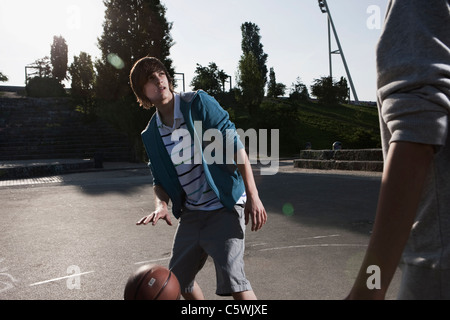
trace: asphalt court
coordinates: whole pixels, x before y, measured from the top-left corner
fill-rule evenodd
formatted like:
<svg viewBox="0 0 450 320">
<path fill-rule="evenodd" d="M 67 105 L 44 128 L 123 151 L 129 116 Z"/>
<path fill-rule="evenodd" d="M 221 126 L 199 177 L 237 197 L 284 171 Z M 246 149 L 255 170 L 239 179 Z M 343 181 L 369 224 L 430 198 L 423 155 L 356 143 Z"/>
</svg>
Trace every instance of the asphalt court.
<svg viewBox="0 0 450 320">
<path fill-rule="evenodd" d="M 150 262 L 168 266 L 173 238 L 178 222 L 173 218 L 173 226 L 167 226 L 163 220 L 156 226 L 136 226 L 135 222 L 153 209 L 153 196 L 149 169 L 141 168 L 70 174 L 45 178 L 16 180 L 0 184 L 0 300 L 119 300 L 123 298 L 123 291 L 128 275 L 142 265 Z M 290 162 L 281 162 L 277 175 L 261 176 L 255 169 L 255 177 L 261 198 L 268 213 L 268 221 L 261 231 L 252 232 L 247 227 L 245 263 L 246 273 L 258 298 L 266 300 L 338 300 L 345 297 L 357 273 L 370 236 L 381 178 L 380 173 L 346 172 L 335 172 L 294 169 Z M 213 262 L 209 259 L 197 279 L 208 300 L 226 300 L 231 298 L 215 296 L 215 274 Z M 388 300 L 395 298 L 401 272 L 397 272 L 387 296 Z"/>
</svg>

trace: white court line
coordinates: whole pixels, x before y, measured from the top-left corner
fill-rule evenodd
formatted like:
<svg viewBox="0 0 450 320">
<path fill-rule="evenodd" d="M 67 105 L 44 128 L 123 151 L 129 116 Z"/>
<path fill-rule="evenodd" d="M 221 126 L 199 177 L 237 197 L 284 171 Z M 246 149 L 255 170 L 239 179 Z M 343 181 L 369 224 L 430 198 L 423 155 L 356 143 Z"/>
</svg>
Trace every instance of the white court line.
<svg viewBox="0 0 450 320">
<path fill-rule="evenodd" d="M 90 271 L 88 272 L 80 273 L 67 276 L 56 278 L 48 280 L 35 283 L 28 285 L 31 286 L 35 286 L 51 282 L 53 282 L 61 280 L 75 277 L 91 273 L 95 272 L 94 271 Z"/>
<path fill-rule="evenodd" d="M 168 260 L 171 258 L 169 257 L 165 258 L 163 258 L 151 260 L 143 261 L 134 263 L 135 265 L 148 263 L 161 261 Z"/>
<path fill-rule="evenodd" d="M 314 244 L 310 245 L 299 245 L 280 247 L 269 248 L 263 249 L 258 250 L 260 251 L 269 251 L 286 249 L 297 248 L 319 247 L 367 247 L 367 245 L 357 244 Z"/>
<path fill-rule="evenodd" d="M 295 239 L 298 240 L 315 239 L 328 238 L 334 237 L 338 237 L 341 235 L 339 234 L 333 234 L 331 235 L 317 236 L 302 238 Z"/>
<path fill-rule="evenodd" d="M 266 243 L 262 242 L 264 243 L 249 244 L 247 245 L 250 247 L 263 246 L 268 244 Z"/>
</svg>

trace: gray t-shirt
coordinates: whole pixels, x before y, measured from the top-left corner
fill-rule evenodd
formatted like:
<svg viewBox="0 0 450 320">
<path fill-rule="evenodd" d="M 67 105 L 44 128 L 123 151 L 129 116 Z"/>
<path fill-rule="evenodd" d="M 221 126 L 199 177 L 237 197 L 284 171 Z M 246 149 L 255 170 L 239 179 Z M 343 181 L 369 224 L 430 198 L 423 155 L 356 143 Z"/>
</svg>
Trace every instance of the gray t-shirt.
<svg viewBox="0 0 450 320">
<path fill-rule="evenodd" d="M 384 29 L 377 48 L 378 98 L 383 149 L 386 156 L 390 142 L 404 141 L 434 145 L 436 152 L 432 167 L 429 174 L 425 189 L 409 240 L 404 252 L 402 262 L 408 265 L 450 271 L 450 148 L 449 125 L 450 101 L 450 0 L 390 0 L 388 7 Z"/>
</svg>

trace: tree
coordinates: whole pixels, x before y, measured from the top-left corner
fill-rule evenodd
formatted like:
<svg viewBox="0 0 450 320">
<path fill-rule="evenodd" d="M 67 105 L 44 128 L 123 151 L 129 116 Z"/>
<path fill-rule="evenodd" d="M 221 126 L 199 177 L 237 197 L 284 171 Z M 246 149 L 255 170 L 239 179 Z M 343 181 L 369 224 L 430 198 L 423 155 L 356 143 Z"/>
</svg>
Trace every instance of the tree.
<svg viewBox="0 0 450 320">
<path fill-rule="evenodd" d="M 154 56 L 163 62 L 171 76 L 175 75 L 172 65 L 172 61 L 169 56 L 171 47 L 174 43 L 170 33 L 172 26 L 165 17 L 166 9 L 159 0 L 103 0 L 106 8 L 102 34 L 98 41 L 98 46 L 102 53 L 101 59 L 97 60 L 95 64 L 97 75 L 95 86 L 96 97 L 102 102 L 98 111 L 104 117 L 109 120 L 118 128 L 127 134 L 134 147 L 133 161 L 144 160 L 145 154 L 140 136 L 140 132 L 147 124 L 154 110 L 146 110 L 139 108 L 129 84 L 129 72 L 136 61 L 145 56 Z"/>
<path fill-rule="evenodd" d="M 135 62 L 144 56 L 154 56 L 162 61 L 172 76 L 174 75 L 172 61 L 169 57 L 170 49 L 174 43 L 170 33 L 172 26 L 165 17 L 166 9 L 159 0 L 103 0 L 106 8 L 102 35 L 98 40 L 98 45 L 102 53 L 102 58 L 95 63 L 98 75 L 96 86 L 97 96 L 107 99 L 118 99 L 132 94 L 129 84 L 129 72 Z"/>
<path fill-rule="evenodd" d="M 347 80 L 343 77 L 341 77 L 339 81 L 335 84 L 337 87 L 337 98 L 339 102 L 340 103 L 344 103 L 348 101 L 349 99 L 349 89 Z"/>
<path fill-rule="evenodd" d="M 264 79 L 258 67 L 258 63 L 256 58 L 252 52 L 249 52 L 242 55 L 239 64 L 238 76 L 237 82 L 239 89 L 237 92 L 237 100 L 247 107 L 250 115 L 254 115 L 262 102 L 264 95 Z"/>
<path fill-rule="evenodd" d="M 92 59 L 90 55 L 84 52 L 80 52 L 80 56 L 74 56 L 74 60 L 69 68 L 69 72 L 71 76 L 72 81 L 71 88 L 71 92 L 72 96 L 81 101 L 83 107 L 86 114 L 91 113 L 93 105 L 93 91 L 95 79 L 95 73 L 93 64 Z"/>
<path fill-rule="evenodd" d="M 229 77 L 224 71 L 219 69 L 217 65 L 213 62 L 210 62 L 208 66 L 204 67 L 199 64 L 197 66 L 194 77 L 191 84 L 194 90 L 202 89 L 214 96 L 220 93 L 224 92 L 224 83 Z"/>
<path fill-rule="evenodd" d="M 222 92 L 225 92 L 225 82 L 231 77 L 222 70 L 219 70 L 217 74 L 218 79 L 220 82 L 222 86 Z"/>
<path fill-rule="evenodd" d="M 68 59 L 68 47 L 65 40 L 62 36 L 54 36 L 53 40 L 53 44 L 51 46 L 51 56 L 50 58 L 52 66 L 52 76 L 56 79 L 61 83 L 62 81 L 66 79 Z"/>
<path fill-rule="evenodd" d="M 285 95 L 286 85 L 279 83 L 276 82 L 276 78 L 275 73 L 273 68 L 274 67 L 270 68 L 269 76 L 268 91 L 267 96 L 275 98 L 281 96 Z"/>
<path fill-rule="evenodd" d="M 56 97 L 65 96 L 65 92 L 64 87 L 58 79 L 52 77 L 52 68 L 49 56 L 44 56 L 46 57 L 36 60 L 33 64 L 26 66 L 26 91 L 28 96 L 35 97 Z M 29 73 L 27 69 L 34 69 L 35 71 Z"/>
<path fill-rule="evenodd" d="M 306 101 L 309 99 L 309 95 L 308 90 L 305 84 L 303 84 L 300 78 L 301 77 L 297 77 L 296 82 L 292 84 L 292 85 L 289 97 L 292 100 L 302 101 Z"/>
<path fill-rule="evenodd" d="M 346 101 L 348 94 L 348 89 L 347 82 L 342 76 L 339 82 L 334 81 L 333 77 L 322 77 L 319 79 L 314 79 L 314 83 L 311 87 L 311 91 L 313 95 L 317 97 L 319 103 L 326 104 L 334 104 L 343 103 Z"/>
<path fill-rule="evenodd" d="M 92 59 L 90 55 L 84 52 L 80 52 L 80 56 L 74 56 L 73 62 L 69 68 L 69 72 L 71 76 L 72 82 L 71 89 L 72 87 L 72 94 L 76 96 L 84 96 L 93 90 L 95 77 L 95 73 L 93 64 Z"/>
<path fill-rule="evenodd" d="M 241 25 L 242 37 L 242 41 L 241 45 L 242 49 L 244 55 L 250 52 L 252 53 L 256 59 L 258 68 L 263 78 L 264 87 L 267 81 L 267 68 L 266 63 L 268 56 L 263 50 L 263 46 L 261 43 L 260 28 L 254 23 L 246 22 Z"/>
<path fill-rule="evenodd" d="M 239 101 L 248 108 L 250 115 L 254 115 L 256 111 L 259 107 L 264 97 L 264 88 L 267 81 L 267 69 L 266 62 L 268 55 L 264 53 L 263 46 L 260 41 L 261 37 L 259 34 L 260 29 L 255 23 L 247 22 L 241 25 L 242 37 L 241 45 L 243 53 L 239 62 L 239 68 L 237 78 L 238 89 L 236 92 L 238 101 Z"/>
<path fill-rule="evenodd" d="M 27 81 L 35 76 L 38 77 L 42 78 L 46 78 L 51 77 L 52 73 L 52 67 L 50 61 L 50 57 L 46 56 L 42 58 L 37 60 L 33 63 L 28 66 L 29 67 L 37 70 L 36 72 L 27 74 Z"/>
<path fill-rule="evenodd" d="M 34 77 L 27 82 L 26 89 L 27 96 L 32 97 L 63 97 L 67 95 L 63 86 L 57 79 L 50 77 Z"/>
<path fill-rule="evenodd" d="M 9 80 L 8 77 L 1 72 L 0 73 L 0 82 L 7 82 Z"/>
</svg>

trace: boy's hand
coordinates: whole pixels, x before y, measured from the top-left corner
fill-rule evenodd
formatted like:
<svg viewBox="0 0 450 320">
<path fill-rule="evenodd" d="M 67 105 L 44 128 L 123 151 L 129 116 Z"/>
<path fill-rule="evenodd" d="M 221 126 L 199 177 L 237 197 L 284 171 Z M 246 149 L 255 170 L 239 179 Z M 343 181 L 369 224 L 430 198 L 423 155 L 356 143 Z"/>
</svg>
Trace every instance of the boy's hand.
<svg viewBox="0 0 450 320">
<path fill-rule="evenodd" d="M 172 226 L 172 224 L 169 211 L 167 209 L 163 208 L 164 209 L 157 210 L 153 212 L 147 216 L 145 216 L 139 220 L 136 224 L 137 225 L 142 225 L 140 224 L 146 225 L 151 222 L 154 227 L 157 223 L 159 219 L 161 219 L 165 220 L 168 225 Z"/>
<path fill-rule="evenodd" d="M 245 215 L 245 224 L 247 225 L 249 221 L 250 216 L 252 221 L 252 226 L 251 231 L 257 231 L 262 228 L 262 226 L 266 223 L 267 219 L 267 214 L 263 205 L 261 201 L 258 196 L 254 197 L 248 197 L 246 202 L 244 211 Z"/>
</svg>

